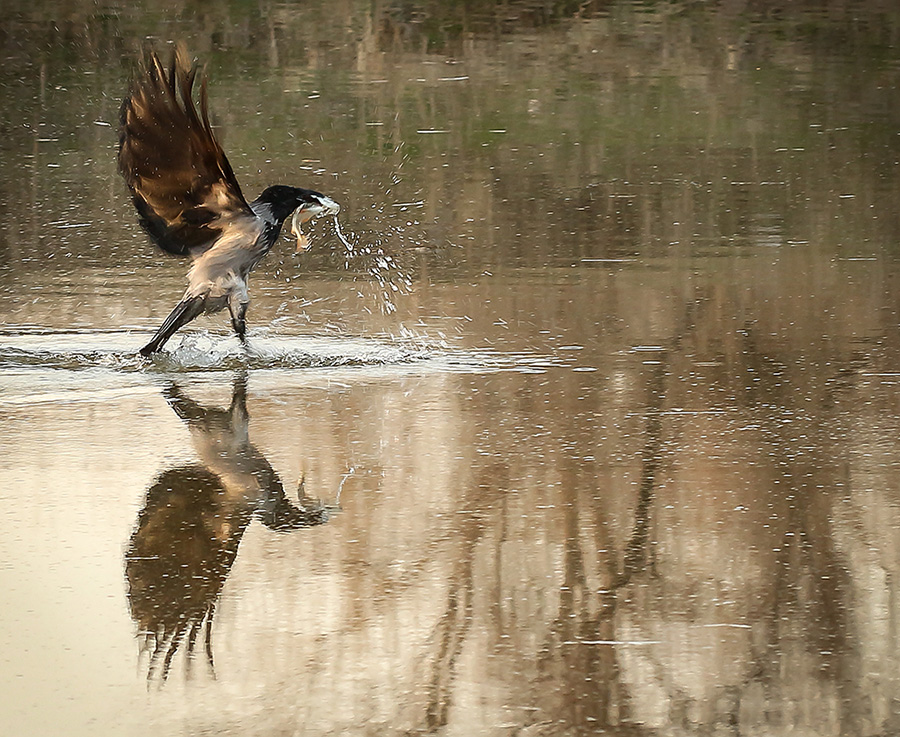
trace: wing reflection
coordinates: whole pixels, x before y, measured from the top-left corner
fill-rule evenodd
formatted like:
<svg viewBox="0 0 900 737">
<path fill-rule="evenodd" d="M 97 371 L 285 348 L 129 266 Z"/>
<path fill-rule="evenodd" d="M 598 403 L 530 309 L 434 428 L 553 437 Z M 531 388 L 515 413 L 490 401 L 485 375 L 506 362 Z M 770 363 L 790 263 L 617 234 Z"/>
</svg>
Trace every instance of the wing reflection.
<svg viewBox="0 0 900 737">
<path fill-rule="evenodd" d="M 143 642 L 141 651 L 149 653 L 148 680 L 167 678 L 173 657 L 185 642 L 189 661 L 202 630 L 206 657 L 212 670 L 211 632 L 216 602 L 235 559 L 243 533 L 255 517 L 272 530 L 287 531 L 323 524 L 334 509 L 306 496 L 302 479 L 299 485 L 297 506 L 287 498 L 279 476 L 259 450 L 249 440 L 249 417 L 246 405 L 246 375 L 241 374 L 235 379 L 231 404 L 227 409 L 202 405 L 187 397 L 174 382 L 163 393 L 178 417 L 188 426 L 200 463 L 170 469 L 160 474 L 150 486 L 126 555 L 129 606 Z"/>
</svg>

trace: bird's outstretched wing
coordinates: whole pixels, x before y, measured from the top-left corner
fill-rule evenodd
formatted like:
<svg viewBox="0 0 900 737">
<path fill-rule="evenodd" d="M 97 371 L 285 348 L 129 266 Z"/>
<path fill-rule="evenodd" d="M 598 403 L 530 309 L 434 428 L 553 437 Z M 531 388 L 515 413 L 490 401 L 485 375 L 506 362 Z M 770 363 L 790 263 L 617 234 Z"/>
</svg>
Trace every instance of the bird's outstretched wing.
<svg viewBox="0 0 900 737">
<path fill-rule="evenodd" d="M 131 192 L 143 227 L 161 248 L 172 254 L 196 256 L 206 250 L 235 218 L 254 217 L 241 191 L 232 169 L 212 130 L 208 117 L 205 76 L 201 81 L 199 95 L 199 114 L 192 97 L 198 66 L 189 62 L 185 49 L 178 47 L 173 54 L 170 66 L 166 70 L 155 52 L 148 50 L 133 85 L 121 108 L 118 162 L 120 170 Z"/>
</svg>

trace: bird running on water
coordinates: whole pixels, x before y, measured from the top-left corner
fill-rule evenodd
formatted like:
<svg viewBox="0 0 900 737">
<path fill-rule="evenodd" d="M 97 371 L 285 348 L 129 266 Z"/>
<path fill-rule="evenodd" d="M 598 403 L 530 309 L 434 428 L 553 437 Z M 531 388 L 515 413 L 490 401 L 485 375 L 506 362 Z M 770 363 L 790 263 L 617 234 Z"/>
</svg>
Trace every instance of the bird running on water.
<svg viewBox="0 0 900 737">
<path fill-rule="evenodd" d="M 339 204 L 317 191 L 282 185 L 270 186 L 248 204 L 209 122 L 205 75 L 200 80 L 199 113 L 192 96 L 198 69 L 197 63 L 191 63 L 183 46 L 175 48 L 169 67 L 165 68 L 155 52 L 148 50 L 120 112 L 118 167 L 129 188 L 143 228 L 164 252 L 193 259 L 185 294 L 140 353 L 146 357 L 159 350 L 178 329 L 200 315 L 229 309 L 233 328 L 241 340 L 245 341 L 249 272 L 274 246 L 285 220 L 294 213 L 294 225 L 321 215 L 338 214 Z"/>
</svg>

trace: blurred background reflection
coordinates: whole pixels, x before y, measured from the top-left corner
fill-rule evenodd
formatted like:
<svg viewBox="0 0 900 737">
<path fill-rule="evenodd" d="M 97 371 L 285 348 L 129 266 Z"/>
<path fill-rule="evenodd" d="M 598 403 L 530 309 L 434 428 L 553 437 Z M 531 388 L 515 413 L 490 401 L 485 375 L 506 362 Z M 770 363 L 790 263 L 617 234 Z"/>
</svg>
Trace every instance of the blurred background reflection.
<svg viewBox="0 0 900 737">
<path fill-rule="evenodd" d="M 900 731 L 900 535 L 900 332 L 898 328 L 900 216 L 900 8 L 887 0 L 662 2 L 169 2 L 146 4 L 6 1 L 0 17 L 0 419 L 3 423 L 0 500 L 0 716 L 15 734 L 146 734 L 735 735 L 891 735 Z M 182 263 L 158 258 L 138 226 L 115 165 L 117 113 L 137 53 L 147 38 L 159 48 L 179 38 L 208 66 L 211 106 L 231 162 L 248 197 L 279 180 L 326 191 L 340 201 L 350 254 L 326 220 L 311 227 L 312 249 L 299 255 L 285 238 L 253 274 L 251 352 L 243 355 L 223 321 L 200 320 L 149 366 L 133 356 L 184 288 Z"/>
</svg>

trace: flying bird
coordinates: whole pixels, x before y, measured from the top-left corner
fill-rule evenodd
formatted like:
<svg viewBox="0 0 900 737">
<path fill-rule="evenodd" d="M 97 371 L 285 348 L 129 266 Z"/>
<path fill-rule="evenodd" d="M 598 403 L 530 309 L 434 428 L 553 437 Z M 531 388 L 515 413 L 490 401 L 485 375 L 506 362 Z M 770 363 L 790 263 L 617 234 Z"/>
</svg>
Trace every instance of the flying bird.
<svg viewBox="0 0 900 737">
<path fill-rule="evenodd" d="M 340 208 L 333 199 L 313 190 L 283 185 L 270 186 L 248 204 L 209 120 L 205 74 L 200 74 L 199 112 L 193 98 L 199 65 L 190 61 L 184 47 L 177 46 L 166 69 L 155 52 L 148 49 L 128 95 L 124 98 L 120 116 L 118 165 L 133 198 L 143 228 L 159 248 L 172 255 L 192 258 L 186 292 L 140 353 L 147 357 L 158 351 L 177 330 L 200 315 L 229 309 L 232 326 L 243 343 L 246 339 L 246 314 L 249 301 L 247 280 L 250 271 L 273 247 L 287 218 L 293 214 L 294 227 L 299 236 L 298 224 L 321 215 L 336 214 Z"/>
</svg>

